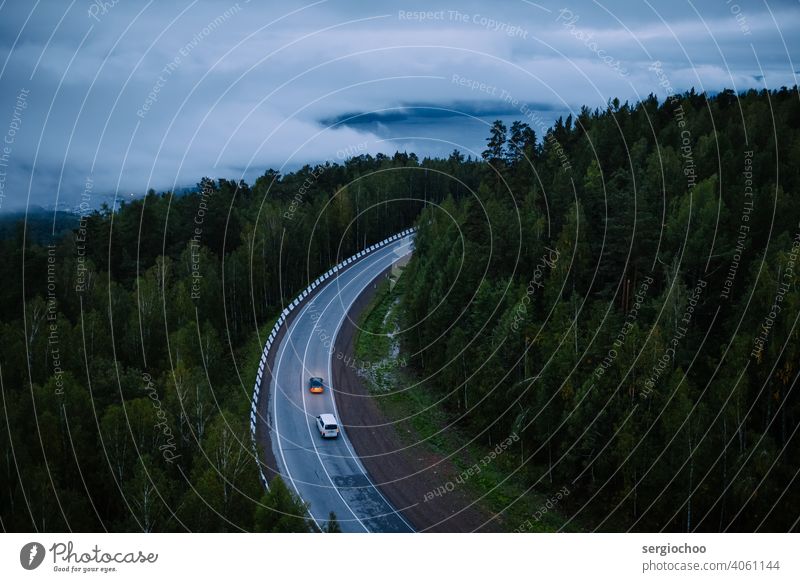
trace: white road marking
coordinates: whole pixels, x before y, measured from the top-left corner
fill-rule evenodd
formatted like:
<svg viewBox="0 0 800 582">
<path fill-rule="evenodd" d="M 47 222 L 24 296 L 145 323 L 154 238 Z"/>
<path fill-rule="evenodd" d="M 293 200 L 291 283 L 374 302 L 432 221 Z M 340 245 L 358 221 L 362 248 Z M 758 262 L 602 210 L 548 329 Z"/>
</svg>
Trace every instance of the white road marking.
<svg viewBox="0 0 800 582">
<path fill-rule="evenodd" d="M 271 383 L 275 385 L 276 391 L 271 394 L 270 402 L 275 410 L 273 421 L 273 430 L 277 438 L 277 443 L 284 470 L 298 496 L 302 499 L 299 489 L 292 475 L 284 454 L 284 449 L 280 432 L 277 410 L 277 389 L 285 393 L 278 384 L 278 378 L 280 375 L 280 370 L 286 350 L 290 343 L 294 345 L 291 338 L 294 329 L 297 324 L 305 314 L 309 307 L 319 298 L 315 296 L 314 300 L 307 303 L 289 326 L 277 356 L 277 364 L 275 368 L 275 372 L 271 379 Z M 413 529 L 403 517 L 386 499 L 372 482 L 358 458 L 354 453 L 351 447 L 342 426 L 340 436 L 344 439 L 345 445 L 359 469 L 373 488 L 381 497 L 390 509 L 413 531 Z M 344 498 L 339 490 L 333 483 L 332 479 L 322 461 L 309 425 L 307 425 L 314 449 L 323 470 L 342 501 L 354 517 L 365 530 L 369 531 Z M 342 289 L 345 289 L 356 281 L 361 274 L 369 272 L 369 269 L 387 258 L 391 253 L 383 253 L 378 252 L 365 256 L 371 259 L 376 259 L 372 263 L 367 265 L 369 261 L 365 260 L 364 270 L 354 276 Z M 303 369 L 305 372 L 305 358 L 311 338 L 308 339 L 303 359 Z M 305 389 L 302 391 L 304 412 L 308 418 L 305 399 Z M 328 303 L 322 313 L 331 305 L 336 298 L 340 296 L 340 291 Z M 311 518 L 317 527 L 321 529 L 319 523 L 315 517 L 309 512 Z M 410 241 L 395 247 L 395 251 L 400 248 L 410 246 Z M 308 450 L 298 443 L 294 443 L 287 439 L 292 444 L 303 450 Z M 335 338 L 343 322 L 343 318 L 337 327 L 336 332 L 332 337 Z M 345 317 L 355 300 L 355 298 L 345 312 Z M 335 397 L 331 396 L 334 408 L 336 411 L 335 401 Z M 330 357 L 328 361 L 329 377 L 330 379 Z M 391 245 L 387 245 L 381 248 L 381 250 L 386 249 L 391 247 Z M 323 293 L 326 289 L 322 289 L 319 293 Z M 327 284 L 334 284 L 333 280 Z M 383 267 L 380 272 L 381 272 L 387 267 Z M 310 485 L 316 485 L 313 483 L 307 483 Z M 296 351 L 294 355 L 299 355 Z"/>
</svg>

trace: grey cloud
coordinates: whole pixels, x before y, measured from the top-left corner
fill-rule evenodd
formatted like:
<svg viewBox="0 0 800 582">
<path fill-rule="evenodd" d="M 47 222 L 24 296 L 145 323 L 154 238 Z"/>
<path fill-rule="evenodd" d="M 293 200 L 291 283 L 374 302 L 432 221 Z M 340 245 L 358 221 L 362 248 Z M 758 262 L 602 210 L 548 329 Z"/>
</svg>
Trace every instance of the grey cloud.
<svg viewBox="0 0 800 582">
<path fill-rule="evenodd" d="M 741 3 L 740 20 L 727 3 L 672 2 L 647 5 L 616 0 L 608 2 L 459 2 L 457 6 L 431 2 L 339 1 L 269 4 L 240 0 L 156 2 L 121 0 L 90 17 L 90 0 L 68 3 L 46 0 L 39 3 L 6 2 L 0 10 L 0 61 L 1 65 L 0 133 L 6 133 L 19 89 L 31 91 L 12 153 L 1 212 L 28 204 L 75 203 L 89 174 L 95 179 L 95 193 L 126 194 L 193 184 L 203 175 L 252 179 L 268 167 L 285 168 L 332 159 L 355 144 L 372 153 L 412 149 L 423 155 L 444 154 L 456 147 L 473 152 L 481 151 L 488 125 L 496 116 L 508 121 L 521 117 L 512 99 L 528 104 L 550 121 L 585 104 L 595 108 L 613 97 L 632 100 L 659 90 L 648 64 L 659 59 L 676 90 L 701 87 L 709 91 L 795 84 L 800 19 L 794 2 Z M 400 11 L 441 11 L 442 18 L 421 21 L 400 17 Z M 558 12 L 565 8 L 578 18 L 570 29 Z M 623 75 L 598 57 L 599 51 L 620 63 Z M 477 82 L 475 87 L 453 82 L 454 76 Z"/>
</svg>

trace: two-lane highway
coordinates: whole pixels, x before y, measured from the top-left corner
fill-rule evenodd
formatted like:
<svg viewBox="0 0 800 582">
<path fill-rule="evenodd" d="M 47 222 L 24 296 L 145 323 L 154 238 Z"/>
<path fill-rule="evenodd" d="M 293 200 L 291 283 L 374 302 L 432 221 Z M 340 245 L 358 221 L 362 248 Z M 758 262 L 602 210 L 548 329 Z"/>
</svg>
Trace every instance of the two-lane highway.
<svg viewBox="0 0 800 582">
<path fill-rule="evenodd" d="M 311 516 L 321 527 L 328 520 L 329 512 L 334 511 L 343 532 L 406 532 L 414 530 L 399 511 L 391 505 L 371 481 L 347 438 L 347 427 L 342 425 L 336 410 L 335 394 L 336 386 L 331 384 L 332 359 L 338 357 L 333 351 L 334 340 L 351 306 L 361 293 L 394 263 L 413 251 L 413 235 L 409 235 L 367 255 L 327 282 L 312 298 L 302 305 L 279 344 L 272 347 L 276 354 L 272 370 L 268 405 L 270 440 L 279 471 L 287 482 L 310 507 Z M 336 439 L 322 439 L 316 427 L 316 416 L 323 413 L 333 413 L 339 421 L 341 435 Z M 325 391 L 321 394 L 309 393 L 308 382 L 313 375 L 325 378 Z"/>
</svg>

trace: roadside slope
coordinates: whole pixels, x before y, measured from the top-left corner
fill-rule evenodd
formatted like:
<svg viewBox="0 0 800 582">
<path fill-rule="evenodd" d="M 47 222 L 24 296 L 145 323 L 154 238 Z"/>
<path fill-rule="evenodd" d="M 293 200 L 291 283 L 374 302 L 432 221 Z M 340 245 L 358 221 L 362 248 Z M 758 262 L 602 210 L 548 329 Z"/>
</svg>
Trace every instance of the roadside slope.
<svg viewBox="0 0 800 582">
<path fill-rule="evenodd" d="M 335 340 L 336 357 L 333 361 L 332 378 L 337 388 L 336 401 L 341 421 L 347 426 L 348 437 L 361 461 L 375 484 L 394 506 L 402 511 L 418 531 L 449 532 L 496 531 L 495 521 L 489 522 L 491 516 L 478 508 L 466 492 L 456 489 L 442 496 L 433 496 L 429 493 L 450 481 L 458 472 L 448 461 L 435 457 L 421 445 L 408 446 L 403 444 L 395 426 L 385 416 L 350 362 L 354 362 L 354 340 L 362 313 L 369 307 L 379 288 L 379 283 L 389 275 L 391 269 L 387 269 L 375 283 L 364 290 L 352 306 Z"/>
</svg>

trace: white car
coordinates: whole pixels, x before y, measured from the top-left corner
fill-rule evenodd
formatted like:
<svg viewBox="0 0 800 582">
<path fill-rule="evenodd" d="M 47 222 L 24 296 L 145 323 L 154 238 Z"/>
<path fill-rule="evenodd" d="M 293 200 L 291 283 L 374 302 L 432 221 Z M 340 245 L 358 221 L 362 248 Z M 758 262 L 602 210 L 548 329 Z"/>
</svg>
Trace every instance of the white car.
<svg viewBox="0 0 800 582">
<path fill-rule="evenodd" d="M 339 428 L 336 420 L 333 414 L 324 413 L 316 417 L 316 424 L 320 433 L 323 438 L 337 438 L 339 434 Z"/>
</svg>

